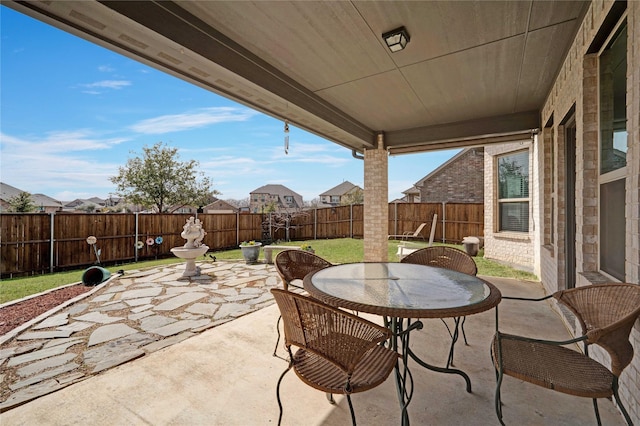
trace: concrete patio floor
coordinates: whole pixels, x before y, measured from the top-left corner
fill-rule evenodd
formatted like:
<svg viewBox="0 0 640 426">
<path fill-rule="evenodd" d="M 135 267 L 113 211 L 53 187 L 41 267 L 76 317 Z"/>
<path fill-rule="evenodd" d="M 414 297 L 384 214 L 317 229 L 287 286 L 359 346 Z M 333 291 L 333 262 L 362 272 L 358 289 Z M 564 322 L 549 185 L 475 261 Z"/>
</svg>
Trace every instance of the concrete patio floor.
<svg viewBox="0 0 640 426">
<path fill-rule="evenodd" d="M 275 392 L 278 377 L 286 367 L 286 362 L 272 355 L 276 334 L 277 307 L 273 305 L 210 329 L 183 341 L 2 413 L 0 419 L 2 425 L 258 425 L 278 424 L 278 409 Z M 489 343 L 494 330 L 494 311 L 467 317 L 466 325 L 469 347 L 459 341 L 455 355 L 455 366 L 469 373 L 474 393 L 466 393 L 461 377 L 426 371 L 413 363 L 414 395 L 408 412 L 413 425 L 498 425 L 494 409 L 495 374 L 489 357 Z M 502 387 L 504 420 L 510 425 L 583 425 L 596 423 L 591 401 L 546 390 L 506 376 Z M 324 394 L 305 385 L 291 371 L 284 379 L 281 391 L 284 405 L 283 425 L 350 425 L 348 406 L 345 397 L 336 396 L 337 405 L 329 405 Z M 546 302 L 530 303 L 504 301 L 499 305 L 501 329 L 507 332 L 551 338 L 566 339 L 568 334 L 561 319 Z M 358 422 L 362 425 L 396 425 L 401 422 L 393 375 L 382 386 L 352 397 Z M 450 339 L 440 320 L 424 320 L 425 328 L 412 334 L 411 343 L 416 353 L 432 364 L 444 365 Z M 488 277 L 504 294 L 536 297 L 544 294 L 541 284 Z M 624 421 L 610 400 L 599 400 L 603 425 L 623 425 Z"/>
</svg>

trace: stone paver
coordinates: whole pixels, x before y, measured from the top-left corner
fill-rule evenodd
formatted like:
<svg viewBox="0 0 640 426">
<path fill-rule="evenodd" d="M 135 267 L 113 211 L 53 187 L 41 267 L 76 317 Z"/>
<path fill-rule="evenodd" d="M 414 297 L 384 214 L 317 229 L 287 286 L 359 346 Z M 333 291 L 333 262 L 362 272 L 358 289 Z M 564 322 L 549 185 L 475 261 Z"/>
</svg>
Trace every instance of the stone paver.
<svg viewBox="0 0 640 426">
<path fill-rule="evenodd" d="M 59 326 L 68 324 L 69 313 L 64 313 L 50 317 L 38 324 L 33 327 L 34 330 Z"/>
<path fill-rule="evenodd" d="M 111 324 L 102 326 L 92 332 L 89 338 L 88 346 L 93 346 L 105 342 L 136 333 L 136 330 L 128 326 L 129 325 L 118 323 L 120 324 Z"/>
<path fill-rule="evenodd" d="M 184 264 L 165 266 L 144 271 L 132 271 L 122 276 L 113 276 L 102 288 L 14 336 L 0 346 L 0 410 L 5 410 L 63 388 L 107 369 L 129 362 L 153 352 L 175 344 L 238 317 L 270 305 L 274 302 L 269 289 L 282 285 L 274 266 L 264 264 L 250 265 L 234 262 L 204 262 L 200 266 L 202 275 L 188 279 L 182 278 Z"/>
</svg>

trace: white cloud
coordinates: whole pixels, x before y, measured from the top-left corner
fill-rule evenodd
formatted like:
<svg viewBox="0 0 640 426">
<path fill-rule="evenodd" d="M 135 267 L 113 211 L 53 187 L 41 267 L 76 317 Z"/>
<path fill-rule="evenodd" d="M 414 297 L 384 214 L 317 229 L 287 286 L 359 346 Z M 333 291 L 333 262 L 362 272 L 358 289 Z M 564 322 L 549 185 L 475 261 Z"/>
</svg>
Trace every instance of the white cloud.
<svg viewBox="0 0 640 426">
<path fill-rule="evenodd" d="M 103 80 L 97 82 L 84 84 L 80 84 L 80 87 L 83 87 L 91 89 L 98 88 L 103 88 L 114 89 L 118 90 L 131 85 L 131 81 L 123 80 Z"/>
<path fill-rule="evenodd" d="M 211 108 L 205 108 L 194 111 L 181 114 L 165 115 L 141 121 L 130 127 L 135 132 L 146 134 L 161 134 L 199 128 L 214 124 L 233 122 L 245 121 L 259 113 L 245 108 L 221 107 L 213 107 Z"/>
<path fill-rule="evenodd" d="M 2 142 L 3 165 L 6 162 L 4 156 L 26 151 L 36 154 L 51 153 L 67 153 L 73 151 L 88 151 L 106 149 L 127 141 L 127 138 L 101 138 L 94 136 L 89 130 L 76 130 L 72 131 L 60 131 L 47 133 L 44 137 L 37 138 L 21 138 L 1 133 L 0 138 Z"/>
<path fill-rule="evenodd" d="M 2 181 L 32 193 L 42 193 L 63 201 L 82 197 L 78 194 L 92 191 L 91 196 L 104 196 L 113 190 L 113 184 L 109 181 L 109 177 L 116 175 L 120 164 L 110 163 L 104 159 L 104 155 L 86 155 L 86 151 L 107 150 L 117 144 L 122 143 L 126 139 L 115 139 L 97 138 L 87 131 L 80 130 L 65 132 L 52 132 L 40 138 L 22 138 L 0 133 L 0 150 L 2 162 Z"/>
<path fill-rule="evenodd" d="M 109 65 L 102 65 L 98 67 L 98 70 L 101 72 L 112 72 L 116 70 Z"/>
</svg>

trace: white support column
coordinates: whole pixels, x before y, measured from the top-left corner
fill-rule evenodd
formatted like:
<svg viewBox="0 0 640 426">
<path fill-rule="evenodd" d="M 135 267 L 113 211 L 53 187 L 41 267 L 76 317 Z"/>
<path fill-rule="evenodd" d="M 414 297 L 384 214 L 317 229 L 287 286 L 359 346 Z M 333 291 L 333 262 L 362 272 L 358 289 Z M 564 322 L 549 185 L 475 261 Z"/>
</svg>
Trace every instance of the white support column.
<svg viewBox="0 0 640 426">
<path fill-rule="evenodd" d="M 388 262 L 388 154 L 384 145 L 384 133 L 379 133 L 377 137 L 377 149 L 365 149 L 364 170 L 364 261 L 371 262 Z"/>
</svg>

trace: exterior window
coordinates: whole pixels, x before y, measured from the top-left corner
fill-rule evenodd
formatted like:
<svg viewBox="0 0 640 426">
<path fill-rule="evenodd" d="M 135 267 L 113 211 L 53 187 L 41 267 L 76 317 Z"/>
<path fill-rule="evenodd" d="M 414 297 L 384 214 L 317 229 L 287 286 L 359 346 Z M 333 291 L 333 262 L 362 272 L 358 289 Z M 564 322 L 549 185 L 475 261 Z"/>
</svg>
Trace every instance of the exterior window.
<svg viewBox="0 0 640 426">
<path fill-rule="evenodd" d="M 286 203 L 290 205 L 294 204 L 293 203 L 293 197 L 291 196 L 285 196 L 284 198 Z"/>
<path fill-rule="evenodd" d="M 527 150 L 498 157 L 498 208 L 499 212 L 498 223 L 498 231 L 529 232 L 529 152 Z"/>
<path fill-rule="evenodd" d="M 601 271 L 624 282 L 625 272 L 625 237 L 626 233 L 625 216 L 625 188 L 627 141 L 626 113 L 627 59 L 627 25 L 624 21 L 613 34 L 599 55 L 599 87 L 600 97 L 599 101 L 600 123 L 600 174 L 599 178 L 600 212 L 600 249 L 599 258 Z"/>
<path fill-rule="evenodd" d="M 331 203 L 340 203 L 340 196 L 331 196 Z"/>
</svg>

